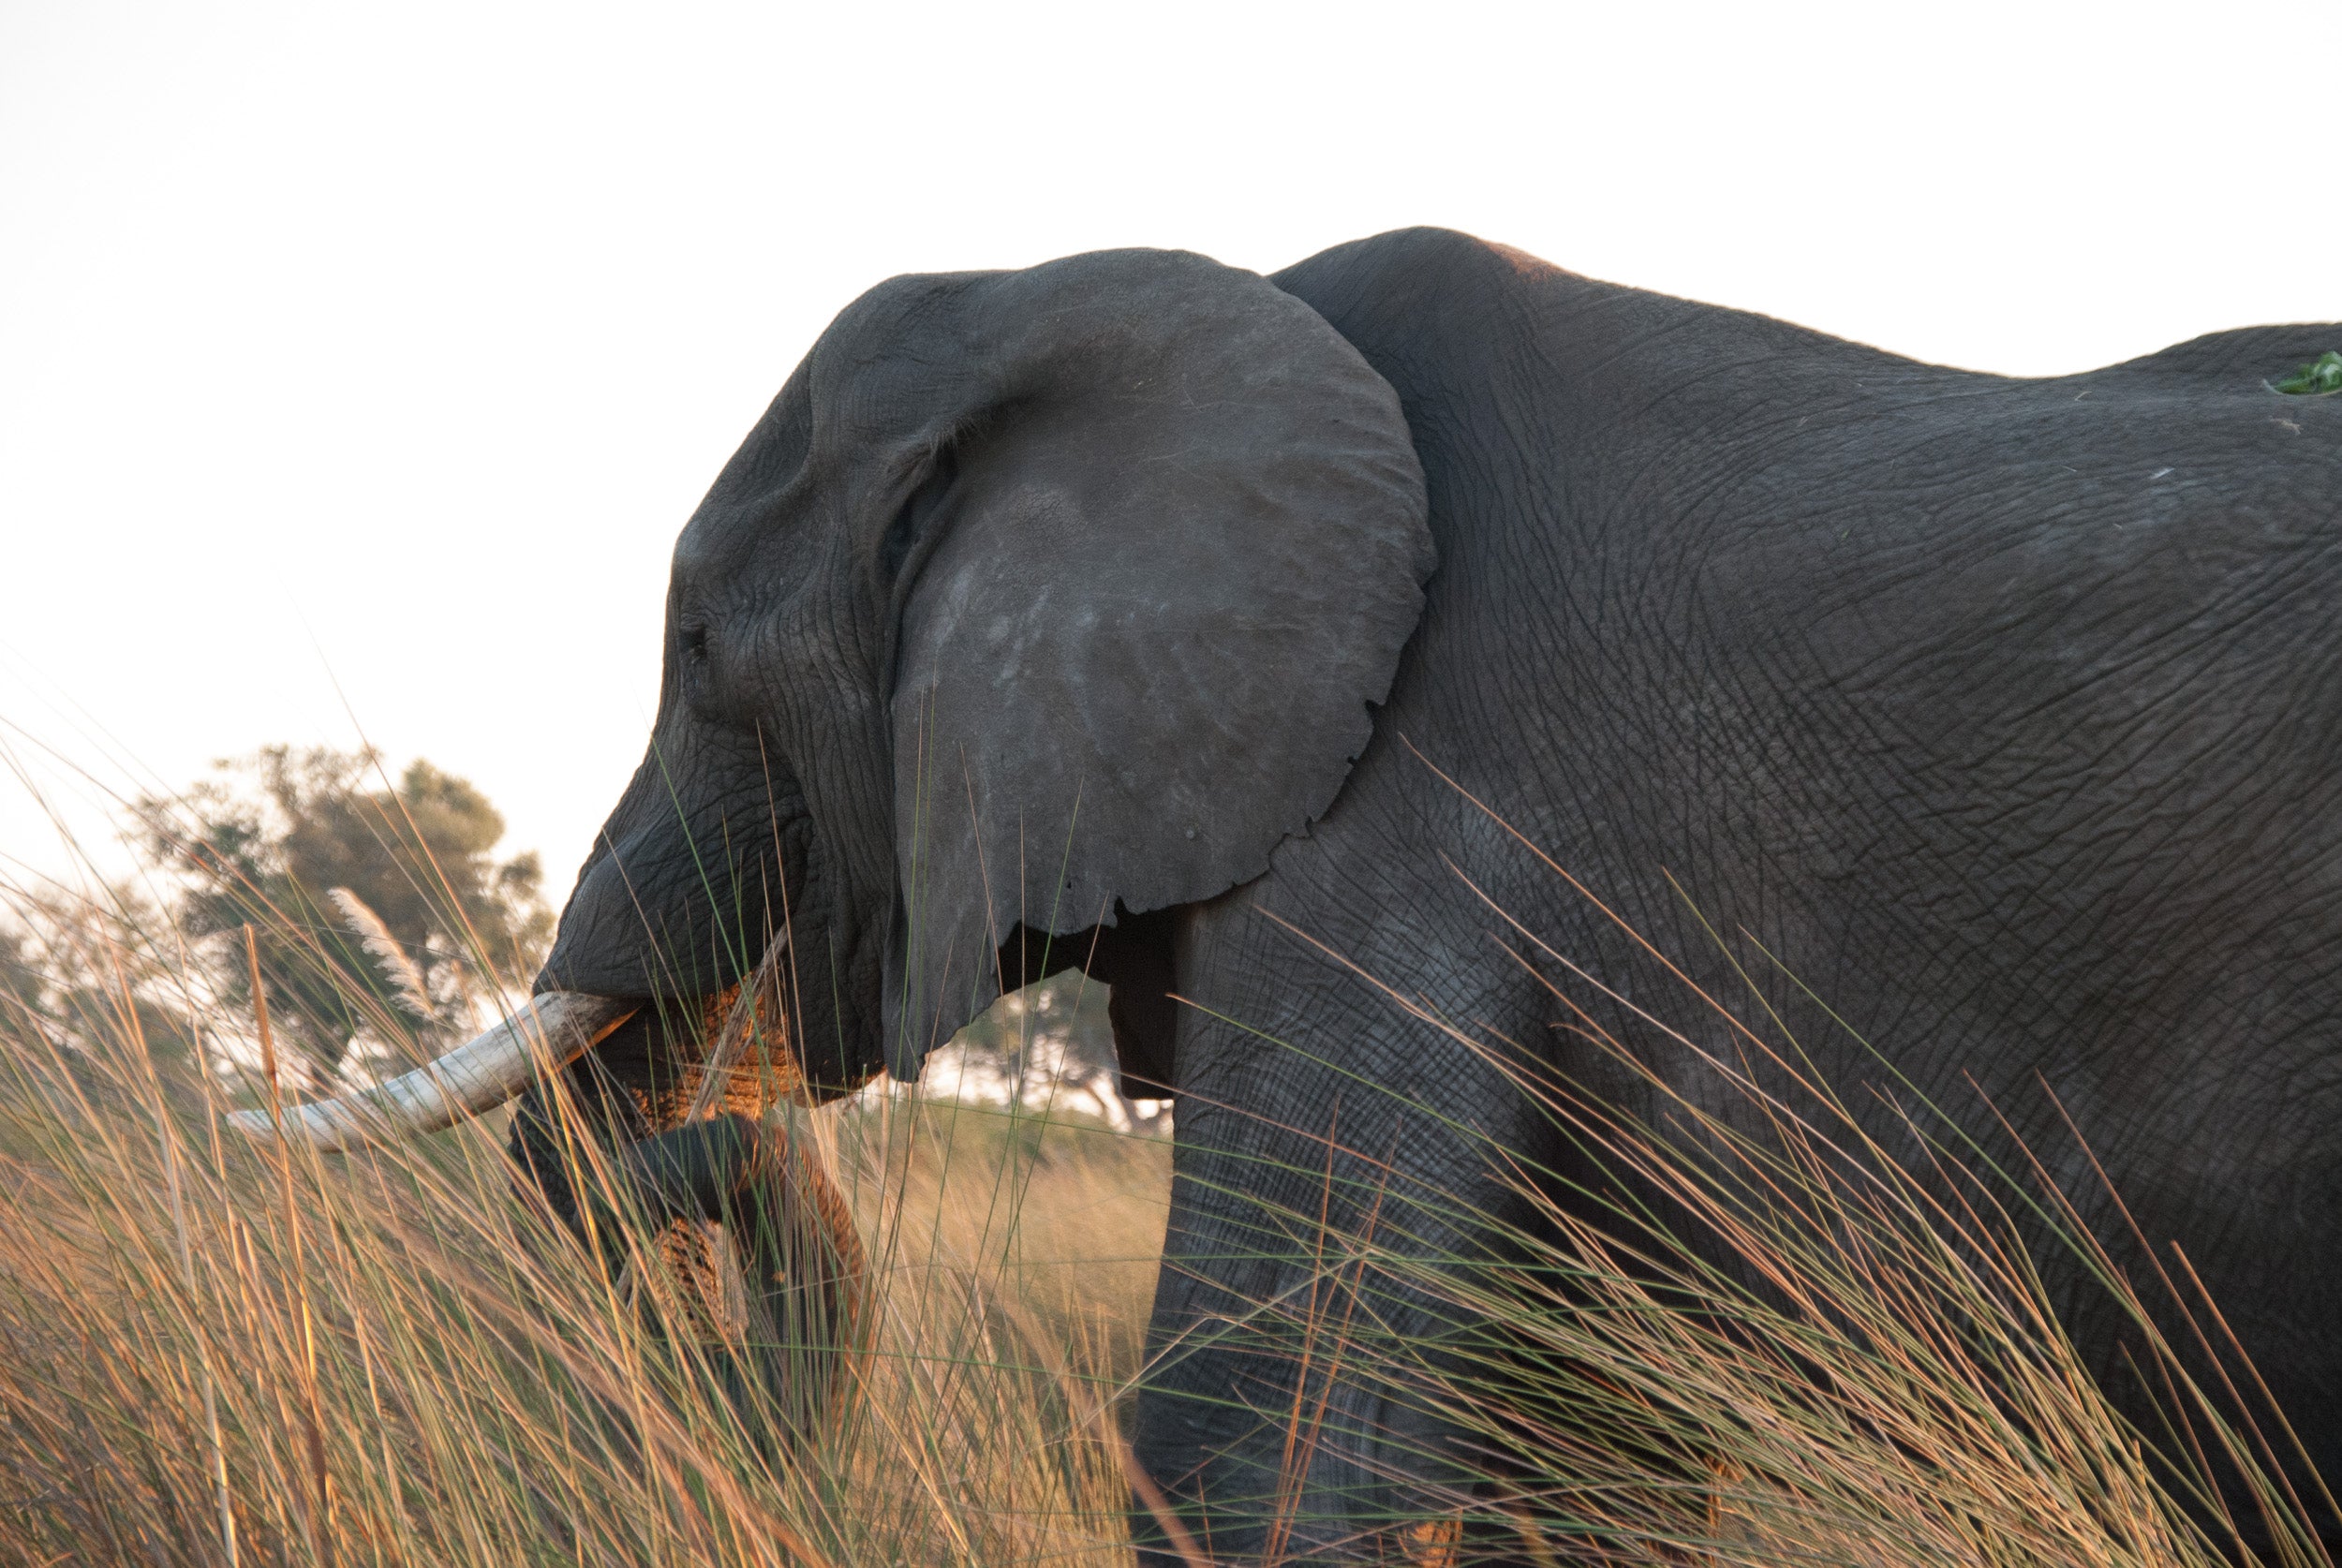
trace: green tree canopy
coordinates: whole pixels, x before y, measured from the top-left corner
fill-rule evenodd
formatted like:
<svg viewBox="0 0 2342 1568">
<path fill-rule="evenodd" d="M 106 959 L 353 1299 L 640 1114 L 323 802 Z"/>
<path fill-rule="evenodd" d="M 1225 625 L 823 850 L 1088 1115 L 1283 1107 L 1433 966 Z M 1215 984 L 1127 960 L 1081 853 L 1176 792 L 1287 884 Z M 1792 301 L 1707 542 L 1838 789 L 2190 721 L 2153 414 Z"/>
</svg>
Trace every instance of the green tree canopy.
<svg viewBox="0 0 2342 1568">
<path fill-rule="evenodd" d="M 142 801 L 143 848 L 151 862 L 177 873 L 182 889 L 174 913 L 188 937 L 207 944 L 230 997 L 249 1006 L 250 991 L 242 931 L 253 926 L 272 1022 L 279 1037 L 330 1072 L 338 1070 L 362 1029 L 392 1043 L 428 1049 L 472 1018 L 477 1003 L 499 985 L 525 977 L 541 959 L 553 927 L 534 852 L 496 859 L 504 820 L 479 789 L 419 758 L 384 788 L 378 753 L 277 746 L 229 762 L 177 802 Z"/>
</svg>

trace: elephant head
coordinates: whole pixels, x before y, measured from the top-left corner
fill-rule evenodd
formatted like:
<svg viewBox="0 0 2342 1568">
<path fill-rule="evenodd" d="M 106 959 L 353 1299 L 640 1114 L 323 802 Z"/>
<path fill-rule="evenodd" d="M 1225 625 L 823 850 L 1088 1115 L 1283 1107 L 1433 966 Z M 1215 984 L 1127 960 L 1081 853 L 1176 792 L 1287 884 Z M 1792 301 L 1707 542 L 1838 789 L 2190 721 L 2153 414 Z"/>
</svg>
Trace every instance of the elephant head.
<svg viewBox="0 0 2342 1568">
<path fill-rule="evenodd" d="M 648 753 L 582 872 L 539 987 L 622 998 L 706 995 L 736 983 L 785 930 L 788 1005 L 807 1082 L 832 1091 L 890 1066 L 901 1076 L 1002 987 L 1001 951 L 1020 930 L 1060 936 L 1217 895 L 1262 872 L 1274 847 L 1326 807 L 1367 739 L 1431 569 L 1421 474 L 1394 392 L 1314 312 L 1257 276 L 1179 252 L 1086 255 L 1020 272 L 904 277 L 876 288 L 834 322 L 719 478 L 677 543 L 669 595 L 661 702 Z"/>
<path fill-rule="evenodd" d="M 528 1016 L 402 1081 L 304 1112 L 295 1126 L 327 1142 L 474 1113 L 529 1084 L 537 1034 L 558 1060 L 689 1056 L 697 1031 L 671 1028 L 763 968 L 789 1026 L 789 1079 L 819 1100 L 891 1067 L 899 1077 L 1000 992 L 1066 958 L 1089 959 L 1160 910 L 1218 895 L 1263 872 L 1278 844 L 1326 809 L 1368 739 L 1433 568 L 1422 473 L 1394 392 L 1319 315 L 1259 276 L 1182 252 L 1126 251 L 1081 256 L 1019 272 L 905 276 L 873 288 L 828 328 L 723 471 L 680 537 L 667 598 L 661 697 L 647 753 L 582 869 Z M 687 1113 L 636 1084 L 631 1112 L 602 1117 L 619 1141 L 672 1134 Z M 1146 985 L 1117 1000 L 1118 1034 L 1147 1033 Z"/>
</svg>

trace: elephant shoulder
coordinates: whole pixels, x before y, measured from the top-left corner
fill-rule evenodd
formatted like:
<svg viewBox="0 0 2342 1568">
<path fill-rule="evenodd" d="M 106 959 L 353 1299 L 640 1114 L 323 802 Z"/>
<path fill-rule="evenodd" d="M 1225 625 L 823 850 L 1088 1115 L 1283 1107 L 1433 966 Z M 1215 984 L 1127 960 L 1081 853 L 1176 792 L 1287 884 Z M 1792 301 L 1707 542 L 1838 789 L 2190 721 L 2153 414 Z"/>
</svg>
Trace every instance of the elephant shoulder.
<svg viewBox="0 0 2342 1568">
<path fill-rule="evenodd" d="M 1451 284 L 1458 274 L 1486 268 L 1493 274 L 1564 275 L 1563 270 L 1519 250 L 1459 230 L 1431 226 L 1415 226 L 1388 231 L 1336 245 L 1269 275 L 1272 284 L 1306 299 L 1312 292 L 1340 286 L 1343 279 L 1372 279 L 1386 287 L 1394 279 L 1416 277 Z"/>
</svg>

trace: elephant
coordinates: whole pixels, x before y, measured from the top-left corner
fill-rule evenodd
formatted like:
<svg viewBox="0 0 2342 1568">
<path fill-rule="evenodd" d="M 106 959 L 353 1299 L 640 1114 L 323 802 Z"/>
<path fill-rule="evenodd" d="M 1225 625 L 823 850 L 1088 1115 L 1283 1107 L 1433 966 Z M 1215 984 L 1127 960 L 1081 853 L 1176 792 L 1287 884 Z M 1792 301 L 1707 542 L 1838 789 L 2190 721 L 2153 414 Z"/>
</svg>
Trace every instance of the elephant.
<svg viewBox="0 0 2342 1568">
<path fill-rule="evenodd" d="M 1015 271 L 898 276 L 846 307 L 789 378 L 681 532 L 667 595 L 660 697 L 647 754 L 577 877 L 538 992 L 684 1010 L 777 969 L 807 1098 L 900 1077 L 1001 992 L 1072 965 L 1105 982 L 1123 1074 L 1177 1098 L 1171 1209 L 1133 1441 L 1151 1551 L 1205 1541 L 1214 1561 L 1441 1557 L 1392 1533 L 1450 1461 L 1438 1423 L 1370 1385 L 1331 1390 L 1321 1440 L 1297 1462 L 1283 1445 L 1300 1374 L 1257 1309 L 1303 1285 L 1308 1246 L 1271 1243 L 1264 1212 L 1356 1234 L 1393 1179 L 1450 1198 L 1442 1215 L 1518 1216 L 1490 1145 L 1569 1171 L 1573 1158 L 1499 1062 L 1434 1024 L 1459 1018 L 1649 1108 L 1656 1088 L 1582 1059 L 1548 979 L 1504 952 L 1496 910 L 1604 982 L 1599 1019 L 1687 1094 L 1693 1067 L 1643 1017 L 1685 981 L 1730 993 L 1739 958 L 1762 951 L 1801 982 L 1777 1006 L 1824 1077 L 1851 1086 L 1881 1070 L 1945 1103 L 1984 1096 L 2034 1147 L 2079 1132 L 2155 1243 L 2180 1238 L 2315 1460 L 2342 1459 L 2342 725 L 2315 696 L 2342 658 L 2342 400 L 2280 394 L 2268 381 L 2342 341 L 2333 324 L 2227 331 L 2088 374 L 2023 379 L 1924 363 L 1756 315 L 1600 282 L 1465 233 L 1417 228 L 1341 245 L 1266 277 L 1181 251 L 1099 251 Z M 2112 1376 L 2122 1339 L 2073 1259 L 2043 1256 L 2044 1280 L 2094 1364 Z M 1386 1240 L 1434 1258 L 1469 1252 L 1477 1219 L 1426 1218 Z"/>
</svg>

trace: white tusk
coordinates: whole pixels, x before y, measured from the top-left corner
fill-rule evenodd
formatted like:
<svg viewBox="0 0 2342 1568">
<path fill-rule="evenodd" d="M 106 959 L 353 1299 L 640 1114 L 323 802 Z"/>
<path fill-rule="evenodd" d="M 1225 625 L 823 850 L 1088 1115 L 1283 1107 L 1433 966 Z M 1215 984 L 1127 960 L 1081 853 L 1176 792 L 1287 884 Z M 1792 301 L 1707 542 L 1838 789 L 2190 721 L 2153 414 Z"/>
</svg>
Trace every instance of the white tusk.
<svg viewBox="0 0 2342 1568">
<path fill-rule="evenodd" d="M 344 1149 L 377 1139 L 408 1136 L 439 1130 L 504 1103 L 526 1087 L 540 1072 L 551 1072 L 580 1057 L 630 1017 L 642 1004 L 581 993 L 549 992 L 537 997 L 510 1018 L 422 1067 L 374 1087 L 334 1099 L 283 1109 L 284 1135 L 329 1150 Z M 275 1119 L 268 1110 L 244 1110 L 228 1118 L 243 1132 L 261 1140 L 276 1135 Z"/>
</svg>

